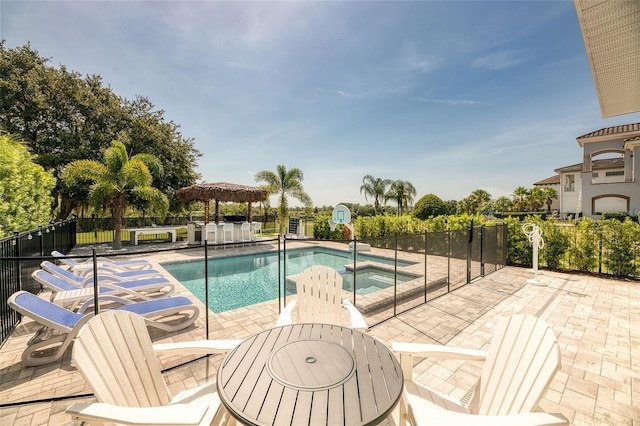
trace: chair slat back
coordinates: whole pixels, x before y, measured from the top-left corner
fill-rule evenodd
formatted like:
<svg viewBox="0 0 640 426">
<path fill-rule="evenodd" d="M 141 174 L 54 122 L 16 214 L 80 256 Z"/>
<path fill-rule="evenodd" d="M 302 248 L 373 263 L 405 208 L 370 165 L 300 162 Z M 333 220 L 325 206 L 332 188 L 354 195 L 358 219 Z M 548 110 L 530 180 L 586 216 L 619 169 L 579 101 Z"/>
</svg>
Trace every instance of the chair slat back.
<svg viewBox="0 0 640 426">
<path fill-rule="evenodd" d="M 500 321 L 491 342 L 478 387 L 469 407 L 470 411 L 482 415 L 505 415 L 536 411 L 537 406 L 561 365 L 560 349 L 551 327 L 539 318 L 528 315 L 514 315 Z"/>
<path fill-rule="evenodd" d="M 153 350 L 151 340 L 143 317 L 129 312 L 112 310 L 100 314 L 89 321 L 78 334 L 74 344 L 72 358 L 74 363 L 100 402 L 129 407 L 148 407 L 165 405 L 169 403 L 171 396 L 161 374 L 161 365 Z"/>
<path fill-rule="evenodd" d="M 217 240 L 217 231 L 218 225 L 215 223 L 207 223 L 205 227 L 206 235 L 208 241 L 211 242 L 216 242 Z"/>
<path fill-rule="evenodd" d="M 298 320 L 300 322 L 307 322 L 326 323 L 340 325 L 341 321 L 341 308 L 342 304 L 341 300 L 343 279 L 338 272 L 331 268 L 325 266 L 315 265 L 302 272 L 296 279 Z"/>
</svg>

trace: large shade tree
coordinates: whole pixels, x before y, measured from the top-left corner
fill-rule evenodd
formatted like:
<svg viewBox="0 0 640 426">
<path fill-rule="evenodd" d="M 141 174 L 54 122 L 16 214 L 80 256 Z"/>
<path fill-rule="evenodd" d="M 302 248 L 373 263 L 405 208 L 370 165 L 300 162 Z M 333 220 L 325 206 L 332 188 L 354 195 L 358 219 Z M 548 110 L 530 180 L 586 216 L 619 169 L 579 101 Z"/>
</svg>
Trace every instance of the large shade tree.
<svg viewBox="0 0 640 426">
<path fill-rule="evenodd" d="M 0 129 L 23 138 L 32 154 L 36 155 L 35 162 L 48 170 L 53 170 L 56 178 L 65 165 L 73 161 L 86 159 L 100 161 L 102 152 L 109 147 L 113 137 L 128 144 L 130 155 L 146 153 L 153 155 L 161 162 L 164 172 L 161 180 L 154 176 L 153 186 L 164 192 L 170 199 L 172 209 L 177 211 L 182 208 L 175 195 L 179 188 L 191 185 L 200 177 L 195 171 L 200 152 L 194 148 L 193 140 L 185 138 L 180 134 L 178 125 L 165 119 L 163 110 L 156 110 L 150 100 L 141 96 L 133 100 L 128 100 L 115 94 L 99 75 L 82 75 L 63 66 L 55 67 L 49 65 L 49 59 L 41 57 L 29 44 L 13 48 L 6 48 L 4 41 L 0 41 Z M 72 190 L 60 181 L 53 191 L 58 217 L 63 218 L 87 200 L 88 192 L 77 187 Z"/>
<path fill-rule="evenodd" d="M 114 223 L 114 235 L 113 248 L 117 250 L 122 248 L 121 235 L 124 215 L 127 207 L 127 202 L 133 199 L 144 200 L 161 216 L 165 216 L 169 203 L 167 197 L 159 190 L 151 186 L 154 174 L 158 175 L 162 174 L 162 166 L 157 158 L 149 154 L 139 154 L 129 157 L 125 146 L 121 141 L 113 140 L 110 147 L 104 151 L 104 163 L 92 160 L 78 160 L 69 164 L 62 170 L 61 177 L 66 184 L 72 188 L 84 182 L 91 182 L 88 198 L 90 205 L 97 209 L 108 207 Z"/>
<path fill-rule="evenodd" d="M 387 191 L 387 187 L 392 184 L 392 180 L 388 179 L 376 178 L 371 175 L 367 175 L 363 177 L 363 182 L 360 188 L 360 193 L 365 195 L 365 200 L 370 196 L 374 202 L 374 214 L 377 215 L 381 206 L 380 202 L 385 200 L 385 195 Z"/>
<path fill-rule="evenodd" d="M 258 172 L 255 176 L 255 181 L 264 184 L 264 188 L 270 194 L 277 194 L 279 199 L 278 204 L 278 225 L 280 234 L 284 234 L 288 217 L 288 197 L 292 197 L 303 203 L 306 207 L 310 207 L 312 203 L 311 197 L 304 191 L 302 183 L 303 179 L 303 172 L 298 168 L 292 168 L 288 170 L 282 165 L 278 165 L 275 173 L 271 171 L 266 170 Z"/>
<path fill-rule="evenodd" d="M 392 199 L 397 203 L 398 207 L 398 216 L 402 215 L 404 211 L 404 208 L 409 206 L 413 201 L 417 193 L 416 189 L 409 181 L 401 180 L 396 180 L 391 183 L 389 190 L 385 195 L 385 199 Z"/>
<path fill-rule="evenodd" d="M 447 205 L 444 201 L 434 194 L 426 194 L 417 201 L 412 212 L 412 215 L 420 219 L 424 220 L 430 217 L 434 217 L 442 215 L 446 215 L 450 213 Z"/>
<path fill-rule="evenodd" d="M 39 225 L 47 224 L 51 218 L 51 191 L 56 182 L 54 176 L 32 161 L 32 156 L 16 137 L 5 135 L 0 135 L 0 201 L 0 238 L 9 235 L 14 231 L 24 231 L 35 228 Z"/>
</svg>

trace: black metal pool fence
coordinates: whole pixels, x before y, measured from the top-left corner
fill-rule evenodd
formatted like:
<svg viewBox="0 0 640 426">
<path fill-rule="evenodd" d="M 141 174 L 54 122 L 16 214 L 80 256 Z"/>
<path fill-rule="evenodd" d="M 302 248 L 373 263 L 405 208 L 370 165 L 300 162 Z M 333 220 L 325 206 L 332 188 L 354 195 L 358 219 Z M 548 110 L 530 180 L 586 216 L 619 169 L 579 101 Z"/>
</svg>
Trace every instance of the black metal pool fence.
<svg viewBox="0 0 640 426">
<path fill-rule="evenodd" d="M 36 229 L 21 233 L 16 231 L 12 236 L 0 240 L 0 322 L 1 326 L 0 335 L 2 343 L 20 319 L 20 315 L 8 306 L 7 300 L 10 295 L 19 290 L 25 290 L 36 294 L 41 290 L 41 286 L 31 277 L 31 273 L 39 268 L 40 264 L 54 249 L 66 253 L 76 245 L 76 220 L 66 220 L 41 226 Z"/>
<path fill-rule="evenodd" d="M 413 307 L 431 300 L 505 266 L 507 253 L 507 224 L 498 224 L 494 226 L 471 226 L 461 230 L 395 236 L 355 241 L 356 252 L 366 256 L 368 246 L 377 249 L 375 253 L 383 253 L 388 263 L 386 296 L 380 300 L 370 300 L 374 296 L 358 294 L 358 270 L 366 265 L 355 253 L 351 273 L 351 293 L 355 305 L 366 313 L 370 326 L 379 323 Z M 43 260 L 56 260 L 50 254 L 53 249 L 67 254 L 76 244 L 77 223 L 74 219 L 50 224 L 28 232 L 18 233 L 0 241 L 0 309 L 3 343 L 21 317 L 7 305 L 7 297 L 19 290 L 26 290 L 36 294 L 42 290 L 41 285 L 31 277 L 31 273 L 38 268 Z M 331 245 L 353 254 L 349 247 L 354 245 L 352 240 L 337 241 L 320 240 L 305 238 L 274 237 L 257 239 L 255 245 L 277 245 L 282 266 L 278 273 L 279 307 L 285 306 L 287 296 L 291 294 L 287 289 L 287 253 L 302 246 L 317 247 Z M 91 249 L 93 256 L 137 257 L 169 250 L 197 250 L 203 260 L 210 258 L 213 246 L 192 246 L 185 244 L 176 245 L 148 244 L 136 247 L 136 251 L 114 253 L 102 245 Z M 410 284 L 397 282 L 398 272 L 402 274 L 407 258 L 414 267 L 409 267 L 416 278 Z M 208 262 L 203 262 L 204 285 L 208 287 Z M 85 246 L 86 257 L 90 257 L 89 246 Z M 411 284 L 410 292 L 403 290 Z M 82 256 L 69 256 L 76 259 Z M 197 254 L 191 258 L 199 259 Z"/>
</svg>

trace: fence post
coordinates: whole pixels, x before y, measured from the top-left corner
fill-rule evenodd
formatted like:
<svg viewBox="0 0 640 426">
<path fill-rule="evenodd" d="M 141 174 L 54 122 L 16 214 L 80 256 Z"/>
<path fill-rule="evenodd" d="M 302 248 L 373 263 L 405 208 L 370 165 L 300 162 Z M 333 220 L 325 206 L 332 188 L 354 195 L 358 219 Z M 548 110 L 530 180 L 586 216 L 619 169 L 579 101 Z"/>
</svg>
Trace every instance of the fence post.
<svg viewBox="0 0 640 426">
<path fill-rule="evenodd" d="M 451 230 L 449 225 L 447 222 L 447 237 L 448 245 L 447 266 L 447 293 L 451 292 L 450 291 L 451 277 L 451 254 L 452 256 L 451 247 Z"/>
<path fill-rule="evenodd" d="M 470 283 L 471 281 L 471 257 L 472 253 L 473 231 L 473 226 L 474 220 L 472 219 L 470 224 L 467 229 L 468 230 L 468 234 L 467 257 L 467 278 L 466 283 Z"/>
<path fill-rule="evenodd" d="M 98 269 L 96 249 L 94 248 L 92 249 L 93 269 L 93 274 L 94 296 L 94 314 L 97 316 L 99 313 L 99 292 L 98 279 L 99 281 L 98 273 Z"/>
<path fill-rule="evenodd" d="M 205 234 L 204 243 L 204 261 L 205 283 L 205 304 L 206 308 L 205 313 L 205 319 L 206 339 L 209 340 L 209 297 L 208 262 L 208 243 L 207 236 L 208 232 L 206 230 L 206 224 L 204 230 Z"/>
<path fill-rule="evenodd" d="M 486 228 L 484 224 L 481 226 L 480 245 L 480 256 L 481 276 L 484 277 L 485 275 L 485 270 L 484 253 L 485 245 L 484 245 L 486 233 Z"/>
<path fill-rule="evenodd" d="M 602 228 L 599 223 L 596 223 L 596 227 L 597 226 L 599 230 L 598 234 L 599 238 L 599 245 L 598 266 L 598 273 L 601 274 L 602 272 L 602 265 L 603 245 L 603 239 L 604 233 Z"/>
<path fill-rule="evenodd" d="M 20 256 L 20 249 L 21 243 L 20 245 L 19 231 L 13 231 L 14 233 L 13 239 L 14 251 L 14 257 L 16 257 L 15 265 L 16 279 L 18 289 L 22 291 L 21 274 L 21 270 L 20 272 L 21 267 L 20 262 L 17 258 L 21 257 Z"/>
<path fill-rule="evenodd" d="M 37 236 L 39 237 L 39 245 L 41 261 L 44 259 L 42 259 L 44 256 L 44 247 L 43 238 L 42 225 L 39 225 L 38 228 Z"/>
<path fill-rule="evenodd" d="M 49 227 L 52 233 L 52 251 L 55 250 L 57 250 L 56 245 L 56 229 L 54 221 L 50 221 Z"/>
<path fill-rule="evenodd" d="M 353 232 L 353 260 L 354 264 L 353 275 L 353 304 L 355 307 L 356 303 L 356 285 L 357 255 L 357 241 L 356 239 L 355 232 Z"/>
<path fill-rule="evenodd" d="M 398 241 L 398 234 L 396 231 L 395 238 L 394 263 L 394 297 L 393 312 L 393 316 L 396 317 L 397 315 L 397 273 Z"/>
<path fill-rule="evenodd" d="M 286 304 L 286 265 L 283 264 L 286 262 L 286 252 L 284 257 L 284 262 L 281 255 L 281 236 L 279 233 L 278 238 L 278 283 L 279 301 L 282 300 L 282 303 L 279 303 L 279 312 L 280 314 L 282 309 Z M 283 265 L 285 269 L 285 276 L 283 280 L 282 278 L 281 269 L 281 265 Z M 282 248 L 286 251 L 286 236 L 285 234 Z M 282 298 L 281 299 L 281 285 L 283 290 Z"/>
<path fill-rule="evenodd" d="M 428 269 L 427 265 L 428 255 L 428 232 L 426 229 L 424 235 L 425 242 L 424 246 L 425 250 L 424 269 L 424 303 L 428 302 L 427 301 L 427 294 L 428 284 L 427 286 L 428 280 L 427 273 Z"/>
</svg>

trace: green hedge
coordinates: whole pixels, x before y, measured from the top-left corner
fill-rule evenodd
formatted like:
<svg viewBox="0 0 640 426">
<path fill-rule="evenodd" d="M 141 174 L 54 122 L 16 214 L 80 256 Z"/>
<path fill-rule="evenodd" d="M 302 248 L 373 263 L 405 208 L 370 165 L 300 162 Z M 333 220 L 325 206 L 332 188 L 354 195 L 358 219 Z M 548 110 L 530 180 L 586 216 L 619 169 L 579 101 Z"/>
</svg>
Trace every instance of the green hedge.
<svg viewBox="0 0 640 426">
<path fill-rule="evenodd" d="M 555 220 L 543 220 L 539 217 L 527 216 L 522 222 L 535 223 L 541 227 L 544 244 L 539 256 L 539 266 L 560 270 L 609 274 L 617 277 L 640 278 L 640 225 L 629 218 L 622 221 L 617 219 L 595 220 L 587 218 L 559 222 Z M 507 218 L 509 239 L 508 244 L 507 265 L 532 266 L 532 247 L 522 229 L 522 223 L 516 218 Z"/>
<path fill-rule="evenodd" d="M 522 228 L 523 223 L 534 223 L 541 227 L 544 245 L 539 254 L 539 266 L 559 270 L 609 274 L 617 277 L 640 278 L 640 225 L 631 218 L 596 220 L 585 218 L 562 221 L 547 219 L 541 213 L 506 216 L 502 221 L 508 225 L 507 265 L 532 267 L 532 247 Z M 416 233 L 453 231 L 466 229 L 473 219 L 474 226 L 493 225 L 496 221 L 486 219 L 479 215 L 440 216 L 423 220 L 408 215 L 400 217 L 380 215 L 371 217 L 359 217 L 355 220 L 354 227 L 358 240 L 367 240 L 379 247 L 395 246 L 395 240 L 388 237 L 398 235 L 398 249 L 412 251 L 423 249 L 423 239 Z M 342 225 L 338 225 L 334 232 L 330 232 L 328 222 L 330 216 L 317 216 L 314 228 L 314 237 L 324 239 L 346 239 Z M 446 247 L 439 247 L 434 243 L 428 250 L 434 254 L 446 251 Z"/>
</svg>

